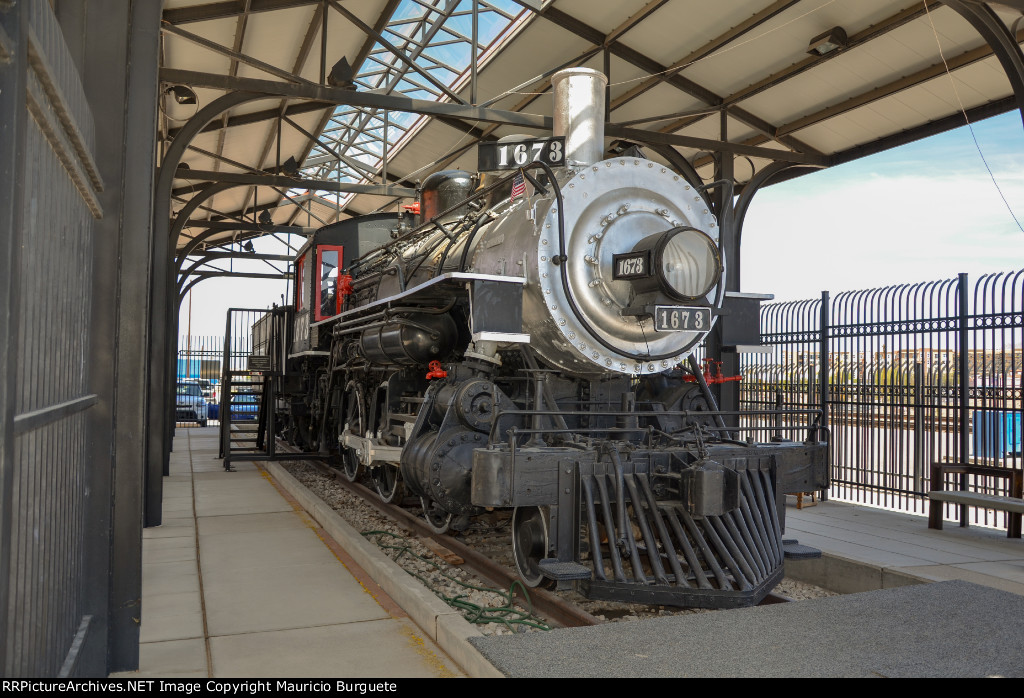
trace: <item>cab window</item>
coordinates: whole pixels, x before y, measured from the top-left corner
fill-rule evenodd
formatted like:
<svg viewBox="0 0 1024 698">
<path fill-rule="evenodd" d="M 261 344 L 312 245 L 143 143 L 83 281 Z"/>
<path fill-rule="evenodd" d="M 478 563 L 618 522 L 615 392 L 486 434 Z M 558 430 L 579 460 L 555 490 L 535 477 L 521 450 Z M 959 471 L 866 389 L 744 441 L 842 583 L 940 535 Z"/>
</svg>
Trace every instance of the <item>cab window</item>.
<svg viewBox="0 0 1024 698">
<path fill-rule="evenodd" d="M 318 305 L 316 315 L 317 320 L 325 319 L 338 314 L 340 307 L 338 292 L 339 267 L 342 260 L 342 247 L 326 246 L 320 246 L 317 250 L 317 269 Z"/>
<path fill-rule="evenodd" d="M 306 297 L 308 293 L 308 287 L 306 277 L 306 254 L 298 259 L 296 271 L 296 296 L 297 294 L 296 309 L 302 312 L 306 307 Z"/>
</svg>

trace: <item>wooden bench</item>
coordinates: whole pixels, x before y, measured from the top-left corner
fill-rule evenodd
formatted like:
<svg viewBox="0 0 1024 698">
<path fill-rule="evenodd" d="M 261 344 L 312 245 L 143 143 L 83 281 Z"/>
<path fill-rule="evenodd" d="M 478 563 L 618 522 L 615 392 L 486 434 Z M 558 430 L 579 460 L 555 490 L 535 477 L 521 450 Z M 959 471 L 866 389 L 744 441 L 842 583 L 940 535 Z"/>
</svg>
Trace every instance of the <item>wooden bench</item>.
<svg viewBox="0 0 1024 698">
<path fill-rule="evenodd" d="M 942 503 L 947 502 L 962 505 L 960 509 L 960 527 L 968 526 L 966 506 L 971 506 L 1008 512 L 1008 526 L 1007 535 L 1011 538 L 1021 538 L 1022 524 L 1022 514 L 1024 514 L 1024 470 L 972 464 L 952 463 L 933 463 L 931 467 L 931 490 L 928 494 L 929 500 L 929 528 L 942 530 L 943 526 Z M 944 490 L 944 474 L 959 474 L 994 477 L 1010 480 L 1010 490 L 1011 496 L 1007 497 L 960 490 Z"/>
</svg>

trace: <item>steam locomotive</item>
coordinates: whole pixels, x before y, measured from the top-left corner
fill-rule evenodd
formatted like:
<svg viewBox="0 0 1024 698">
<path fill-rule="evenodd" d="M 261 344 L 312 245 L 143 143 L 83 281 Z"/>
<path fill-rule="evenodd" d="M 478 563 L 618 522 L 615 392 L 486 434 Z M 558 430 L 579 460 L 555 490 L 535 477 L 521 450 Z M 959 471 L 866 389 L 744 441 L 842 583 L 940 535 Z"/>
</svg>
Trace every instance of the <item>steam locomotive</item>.
<svg viewBox="0 0 1024 698">
<path fill-rule="evenodd" d="M 740 439 L 718 408 L 693 353 L 728 305 L 719 231 L 702 188 L 640 152 L 604 159 L 603 129 L 605 76 L 589 69 L 569 69 L 554 75 L 554 139 L 506 138 L 481 153 L 482 173 L 444 171 L 425 178 L 412 210 L 352 218 L 317 230 L 296 258 L 294 305 L 278 308 L 252 328 L 254 352 L 269 357 L 271 426 L 279 437 L 332 460 L 352 481 L 366 474 L 385 501 L 418 496 L 426 520 L 437 531 L 460 531 L 485 512 L 509 511 L 515 565 L 526 584 L 577 588 L 589 597 L 680 606 L 732 607 L 756 604 L 778 583 L 783 574 L 782 509 L 785 494 L 828 487 L 827 442 L 808 417 L 802 441 Z"/>
</svg>

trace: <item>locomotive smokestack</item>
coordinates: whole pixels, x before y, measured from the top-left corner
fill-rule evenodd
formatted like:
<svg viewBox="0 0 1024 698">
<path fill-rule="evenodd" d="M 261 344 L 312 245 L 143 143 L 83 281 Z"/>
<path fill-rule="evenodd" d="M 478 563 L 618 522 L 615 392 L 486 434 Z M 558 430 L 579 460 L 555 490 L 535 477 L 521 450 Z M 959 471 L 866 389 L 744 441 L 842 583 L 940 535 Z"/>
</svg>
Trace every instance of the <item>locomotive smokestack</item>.
<svg viewBox="0 0 1024 698">
<path fill-rule="evenodd" d="M 552 78 L 554 96 L 553 135 L 565 137 L 566 165 L 570 160 L 583 165 L 588 165 L 602 160 L 604 155 L 604 129 L 606 76 L 598 71 L 586 68 L 569 68 L 556 73 Z"/>
</svg>

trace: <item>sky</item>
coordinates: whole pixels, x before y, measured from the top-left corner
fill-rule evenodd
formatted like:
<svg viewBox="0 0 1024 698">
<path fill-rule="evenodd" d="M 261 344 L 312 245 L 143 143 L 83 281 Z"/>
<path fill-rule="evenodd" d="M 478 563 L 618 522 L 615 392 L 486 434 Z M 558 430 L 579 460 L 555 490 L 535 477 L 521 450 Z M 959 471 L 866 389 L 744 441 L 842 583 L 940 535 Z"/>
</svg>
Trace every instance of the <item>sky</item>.
<svg viewBox="0 0 1024 698">
<path fill-rule="evenodd" d="M 967 126 L 866 158 L 762 189 L 753 199 L 743 227 L 741 291 L 775 294 L 777 300 L 796 300 L 819 297 L 822 291 L 838 292 L 949 278 L 966 271 L 972 284 L 983 273 L 1024 269 L 1024 234 L 998 193 L 1000 188 L 1018 220 L 1024 225 L 1024 130 L 1019 113 L 1013 112 L 973 124 L 980 149 L 992 170 L 999 188 L 993 183 Z"/>
<path fill-rule="evenodd" d="M 1024 236 L 993 183 L 969 129 L 964 127 L 908 145 L 763 189 L 754 198 L 746 218 L 743 235 L 741 291 L 774 294 L 779 301 L 820 297 L 821 291 L 837 292 L 948 278 L 967 271 L 972 284 L 983 273 L 1024 270 Z M 260 279 L 210 279 L 197 285 L 189 312 L 189 298 L 182 303 L 179 334 L 223 336 L 228 307 L 266 308 L 286 294 L 285 282 Z M 973 124 L 979 146 L 1016 218 L 1024 225 L 1024 127 L 1016 111 Z M 264 238 L 255 244 L 258 251 L 280 254 L 288 251 L 283 245 Z M 234 263 L 237 270 L 270 272 L 263 262 Z"/>
</svg>

